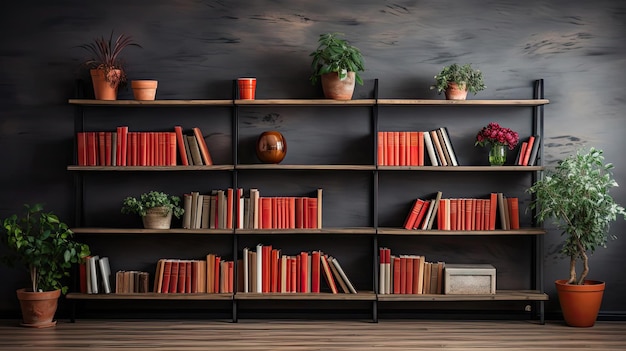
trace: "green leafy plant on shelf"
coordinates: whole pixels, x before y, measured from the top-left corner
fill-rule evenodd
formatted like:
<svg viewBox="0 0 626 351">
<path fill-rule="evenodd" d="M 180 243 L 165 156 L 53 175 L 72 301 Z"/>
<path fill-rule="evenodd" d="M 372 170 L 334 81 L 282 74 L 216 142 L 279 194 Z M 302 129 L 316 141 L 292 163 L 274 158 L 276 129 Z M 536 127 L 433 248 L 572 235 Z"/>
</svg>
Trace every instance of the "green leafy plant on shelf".
<svg viewBox="0 0 626 351">
<path fill-rule="evenodd" d="M 535 182 L 527 191 L 536 195 L 528 208 L 537 210 L 536 215 L 537 219 L 542 222 L 549 218 L 553 218 L 564 239 L 561 253 L 570 259 L 568 284 L 583 284 L 589 272 L 589 254 L 593 253 L 597 247 L 605 247 L 609 238 L 609 231 L 610 223 L 616 220 L 618 216 L 626 217 L 625 208 L 616 203 L 610 193 L 610 189 L 618 186 L 612 175 L 613 164 L 604 162 L 603 151 L 595 148 L 591 148 L 587 152 L 580 150 L 559 162 L 555 169 L 547 172 L 546 177 Z M 582 263 L 583 269 L 579 276 L 576 272 L 576 264 L 579 259 Z"/>
<path fill-rule="evenodd" d="M 321 76 L 328 73 L 336 72 L 341 80 L 347 79 L 348 72 L 355 72 L 355 79 L 358 84 L 363 85 L 363 81 L 358 72 L 365 70 L 363 57 L 359 49 L 349 44 L 349 42 L 339 37 L 341 33 L 328 33 L 321 34 L 318 40 L 319 47 L 309 55 L 313 57 L 311 66 L 313 74 L 310 77 L 312 84 L 316 84 Z"/>
<path fill-rule="evenodd" d="M 181 199 L 177 196 L 169 195 L 163 192 L 155 191 L 151 191 L 143 194 L 139 198 L 135 197 L 128 197 L 123 200 L 123 204 L 121 210 L 122 213 L 127 214 L 136 214 L 142 217 L 146 216 L 149 209 L 163 207 L 168 209 L 168 211 L 162 212 L 164 217 L 171 211 L 176 218 L 180 218 L 184 212 L 184 210 L 180 205 Z"/>
<path fill-rule="evenodd" d="M 64 285 L 63 279 L 68 276 L 72 264 L 79 263 L 82 259 L 90 254 L 89 246 L 73 240 L 73 233 L 65 223 L 61 222 L 57 216 L 51 212 L 45 212 L 42 204 L 29 205 L 25 203 L 22 215 L 14 214 L 3 220 L 1 238 L 2 244 L 8 248 L 7 254 L 1 258 L 8 266 L 21 265 L 29 271 L 32 291 L 35 292 L 60 290 L 63 294 L 67 293 L 68 287 Z"/>
<path fill-rule="evenodd" d="M 471 64 L 460 65 L 456 63 L 444 67 L 435 77 L 435 84 L 431 86 L 431 89 L 437 89 L 438 93 L 445 92 L 449 87 L 450 83 L 456 83 L 461 90 L 466 90 L 474 94 L 485 89 L 486 87 L 484 83 L 483 75 L 480 70 L 472 68 Z"/>
</svg>

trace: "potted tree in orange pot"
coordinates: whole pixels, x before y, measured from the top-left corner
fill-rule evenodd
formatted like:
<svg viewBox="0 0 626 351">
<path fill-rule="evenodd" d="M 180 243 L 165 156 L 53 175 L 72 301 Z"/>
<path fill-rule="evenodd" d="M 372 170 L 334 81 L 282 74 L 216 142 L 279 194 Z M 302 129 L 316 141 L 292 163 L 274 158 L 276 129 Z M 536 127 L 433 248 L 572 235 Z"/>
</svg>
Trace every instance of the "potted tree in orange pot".
<svg viewBox="0 0 626 351">
<path fill-rule="evenodd" d="M 57 216 L 51 212 L 44 212 L 42 204 L 24 205 L 26 211 L 21 215 L 13 214 L 2 221 L 2 229 L 0 233 L 0 241 L 8 249 L 6 255 L 2 257 L 2 261 L 10 266 L 21 265 L 30 273 L 31 287 L 16 290 L 22 311 L 22 326 L 41 328 L 57 325 L 54 317 L 59 296 L 67 292 L 68 287 L 64 285 L 63 279 L 68 276 L 71 267 L 89 254 L 89 246 L 73 241 L 73 233 L 65 223 L 61 222 Z"/>
<path fill-rule="evenodd" d="M 101 100 L 116 100 L 118 88 L 124 87 L 127 82 L 126 73 L 120 56 L 125 47 L 132 46 L 142 47 L 134 42 L 130 36 L 123 34 L 114 39 L 112 31 L 108 39 L 104 37 L 95 38 L 93 42 L 78 46 L 90 52 L 91 57 L 84 62 L 89 67 L 94 89 L 95 98 Z"/>
<path fill-rule="evenodd" d="M 431 89 L 437 89 L 438 93 L 445 92 L 446 100 L 466 100 L 468 91 L 474 94 L 485 89 L 486 87 L 484 83 L 482 72 L 480 70 L 472 68 L 471 64 L 460 65 L 456 63 L 445 67 L 434 77 L 436 82 L 431 87 Z"/>
<path fill-rule="evenodd" d="M 530 209 L 537 209 L 536 216 L 540 223 L 549 218 L 556 218 L 556 225 L 564 239 L 561 253 L 570 259 L 568 279 L 559 280 L 555 282 L 564 319 L 569 326 L 589 327 L 594 325 L 600 308 L 605 282 L 587 279 L 589 268 L 588 255 L 593 253 L 597 247 L 605 247 L 609 238 L 616 238 L 608 235 L 610 223 L 619 217 L 626 218 L 625 208 L 616 203 L 609 192 L 611 188 L 619 186 L 612 176 L 612 163 L 604 163 L 603 151 L 593 148 L 586 152 L 581 150 L 559 162 L 555 169 L 550 171 L 527 190 L 535 196 L 530 205 Z M 582 265 L 582 271 L 577 275 L 577 263 Z"/>
</svg>

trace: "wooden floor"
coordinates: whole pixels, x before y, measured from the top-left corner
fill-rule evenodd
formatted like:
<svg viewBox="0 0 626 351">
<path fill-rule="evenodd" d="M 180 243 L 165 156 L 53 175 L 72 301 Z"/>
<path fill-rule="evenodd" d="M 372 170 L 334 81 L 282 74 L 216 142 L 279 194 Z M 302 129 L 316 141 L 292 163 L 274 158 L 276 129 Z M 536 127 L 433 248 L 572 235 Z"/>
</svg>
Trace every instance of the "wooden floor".
<svg viewBox="0 0 626 351">
<path fill-rule="evenodd" d="M 42 350 L 51 351 L 132 349 L 157 351 L 176 350 L 261 350 L 284 351 L 325 350 L 352 350 L 356 351 L 377 350 L 451 350 L 460 351 L 483 350 L 591 350 L 596 351 L 615 350 L 626 351 L 626 322 L 598 322 L 593 328 L 576 328 L 568 327 L 559 322 L 551 322 L 541 325 L 533 321 L 428 321 L 384 320 L 377 323 L 354 321 L 269 321 L 247 320 L 237 323 L 194 320 L 80 320 L 74 324 L 61 320 L 55 328 L 33 329 L 18 327 L 16 322 L 11 320 L 0 320 L 0 350 Z"/>
</svg>

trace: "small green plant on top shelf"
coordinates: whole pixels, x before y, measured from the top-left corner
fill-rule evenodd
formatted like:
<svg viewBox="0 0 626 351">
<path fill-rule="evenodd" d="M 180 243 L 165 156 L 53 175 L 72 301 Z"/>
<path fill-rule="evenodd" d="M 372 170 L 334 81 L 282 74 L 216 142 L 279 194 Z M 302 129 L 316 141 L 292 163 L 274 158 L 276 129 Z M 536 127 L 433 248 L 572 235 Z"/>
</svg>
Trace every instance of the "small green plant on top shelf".
<svg viewBox="0 0 626 351">
<path fill-rule="evenodd" d="M 485 89 L 486 87 L 484 83 L 482 72 L 480 70 L 472 68 L 471 64 L 460 65 L 456 63 L 444 67 L 435 77 L 435 84 L 431 86 L 431 89 L 437 89 L 438 93 L 446 92 L 446 98 L 452 100 L 465 100 L 468 91 L 474 94 Z M 457 97 L 450 96 L 450 92 L 451 88 L 453 91 L 457 90 L 465 93 Z"/>
</svg>

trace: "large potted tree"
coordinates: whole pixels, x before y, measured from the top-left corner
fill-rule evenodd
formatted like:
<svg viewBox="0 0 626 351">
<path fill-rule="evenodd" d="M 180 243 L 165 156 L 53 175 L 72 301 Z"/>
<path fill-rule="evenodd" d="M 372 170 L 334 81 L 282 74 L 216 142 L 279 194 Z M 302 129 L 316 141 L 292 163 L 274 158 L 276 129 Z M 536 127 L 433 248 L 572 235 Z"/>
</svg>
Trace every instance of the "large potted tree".
<svg viewBox="0 0 626 351">
<path fill-rule="evenodd" d="M 42 328 L 57 325 L 54 316 L 61 293 L 65 294 L 69 288 L 64 283 L 64 279 L 68 277 L 72 265 L 78 263 L 90 253 L 88 245 L 79 243 L 73 240 L 73 233 L 65 223 L 61 222 L 57 216 L 51 212 L 45 212 L 41 204 L 24 205 L 24 212 L 20 215 L 14 214 L 3 220 L 0 240 L 8 250 L 2 258 L 3 262 L 10 266 L 20 265 L 30 274 L 31 287 L 16 290 L 22 311 L 23 320 L 21 325 L 31 327 Z"/>
<path fill-rule="evenodd" d="M 312 70 L 312 74 L 309 78 L 314 85 L 321 79 L 324 94 L 326 98 L 340 100 L 351 100 L 355 86 L 355 82 L 363 86 L 363 81 L 358 72 L 365 70 L 363 57 L 359 49 L 349 44 L 349 42 L 339 37 L 340 33 L 327 33 L 321 34 L 318 40 L 319 47 L 309 55 L 313 57 L 311 66 Z"/>
<path fill-rule="evenodd" d="M 549 218 L 556 219 L 555 224 L 563 237 L 562 254 L 569 258 L 569 278 L 555 282 L 564 319 L 569 326 L 589 327 L 595 324 L 601 303 L 605 282 L 587 279 L 589 271 L 589 255 L 593 253 L 597 247 L 605 247 L 609 238 L 616 238 L 609 235 L 610 223 L 621 217 L 626 217 L 625 208 L 616 203 L 610 193 L 610 189 L 618 186 L 612 175 L 613 164 L 604 162 L 603 150 L 591 148 L 587 151 L 581 150 L 559 162 L 553 171 L 548 170 L 543 178 L 534 183 L 527 191 L 535 195 L 529 208 L 536 210 L 536 217 L 541 223 Z M 582 265 L 582 271 L 577 275 L 577 264 Z"/>
<path fill-rule="evenodd" d="M 94 90 L 95 98 L 101 100 L 116 100 L 118 89 L 125 86 L 127 79 L 126 73 L 120 55 L 125 48 L 131 46 L 142 47 L 134 41 L 131 36 L 121 34 L 114 39 L 113 30 L 108 38 L 103 36 L 94 39 L 93 42 L 78 46 L 89 52 L 90 56 L 84 63 L 90 70 Z"/>
</svg>

